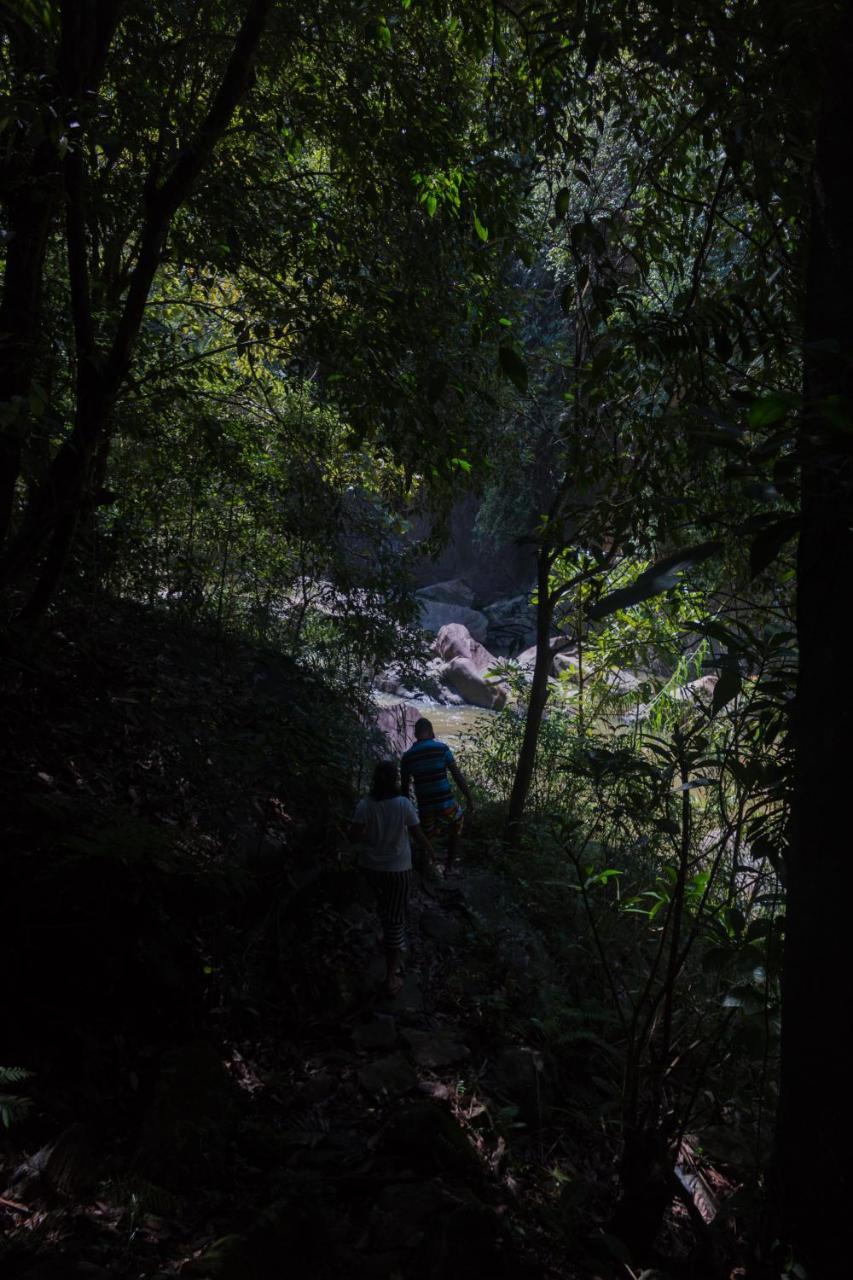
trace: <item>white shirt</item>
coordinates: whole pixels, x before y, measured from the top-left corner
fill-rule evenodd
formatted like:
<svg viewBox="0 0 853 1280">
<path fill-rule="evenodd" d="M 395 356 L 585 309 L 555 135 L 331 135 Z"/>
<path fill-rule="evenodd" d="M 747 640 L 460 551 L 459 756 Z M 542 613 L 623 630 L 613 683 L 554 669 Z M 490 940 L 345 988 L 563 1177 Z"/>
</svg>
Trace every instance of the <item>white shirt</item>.
<svg viewBox="0 0 853 1280">
<path fill-rule="evenodd" d="M 411 869 L 412 863 L 408 829 L 419 824 L 418 815 L 412 803 L 402 795 L 381 801 L 365 798 L 358 802 L 353 818 L 354 823 L 363 824 L 366 829 L 359 855 L 359 865 L 368 869 L 383 871 L 403 871 Z"/>
</svg>

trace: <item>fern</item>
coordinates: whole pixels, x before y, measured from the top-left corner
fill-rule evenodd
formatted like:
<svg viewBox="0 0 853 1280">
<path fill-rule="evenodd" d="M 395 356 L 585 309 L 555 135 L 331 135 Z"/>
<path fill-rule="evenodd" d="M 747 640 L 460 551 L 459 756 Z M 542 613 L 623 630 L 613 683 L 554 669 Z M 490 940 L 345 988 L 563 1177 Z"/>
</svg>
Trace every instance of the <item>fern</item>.
<svg viewBox="0 0 853 1280">
<path fill-rule="evenodd" d="M 32 1076 L 32 1072 L 25 1068 L 17 1067 L 4 1067 L 0 1066 L 0 1085 L 18 1084 Z"/>
<path fill-rule="evenodd" d="M 32 1106 L 32 1099 L 0 1091 L 0 1122 L 7 1130 L 24 1118 Z M 21 1067 L 6 1067 L 0 1066 L 0 1086 L 18 1084 L 31 1077 L 33 1072 Z"/>
</svg>

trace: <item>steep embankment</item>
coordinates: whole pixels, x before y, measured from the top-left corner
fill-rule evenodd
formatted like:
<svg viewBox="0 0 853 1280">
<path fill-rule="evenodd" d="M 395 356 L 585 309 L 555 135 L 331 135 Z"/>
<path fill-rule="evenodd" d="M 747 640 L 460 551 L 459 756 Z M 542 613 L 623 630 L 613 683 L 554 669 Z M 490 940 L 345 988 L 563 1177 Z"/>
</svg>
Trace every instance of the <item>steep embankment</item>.
<svg viewBox="0 0 853 1280">
<path fill-rule="evenodd" d="M 484 1265 L 496 1276 L 543 1270 L 558 1244 L 542 1228 L 549 1205 L 545 1150 L 562 1141 L 552 1124 L 558 1083 L 553 1064 L 526 1042 L 531 1023 L 512 1020 L 536 1007 L 545 954 L 485 867 L 418 889 L 413 906 L 411 972 L 394 1007 L 376 1003 L 380 952 L 372 910 L 339 836 L 340 820 L 350 810 L 352 764 L 365 739 L 338 699 L 282 657 L 185 629 L 140 608 L 111 604 L 96 618 L 74 607 L 38 641 L 7 639 L 3 695 L 4 885 L 4 1034 L 0 1065 L 26 1067 L 34 1075 L 13 1090 L 33 1103 L 27 1115 L 19 1106 L 0 1168 L 3 1275 L 36 1280 L 73 1275 L 279 1277 L 284 1259 L 293 1275 L 451 1277 Z"/>
</svg>

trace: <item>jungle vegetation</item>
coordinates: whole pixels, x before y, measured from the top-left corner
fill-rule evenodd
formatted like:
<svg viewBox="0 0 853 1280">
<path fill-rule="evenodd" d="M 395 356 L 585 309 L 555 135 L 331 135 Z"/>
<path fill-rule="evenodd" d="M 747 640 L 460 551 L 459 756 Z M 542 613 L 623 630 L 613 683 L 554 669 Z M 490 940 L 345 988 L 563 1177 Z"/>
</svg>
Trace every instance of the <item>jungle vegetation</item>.
<svg viewBox="0 0 853 1280">
<path fill-rule="evenodd" d="M 282 814 L 284 848 L 329 847 L 335 823 L 359 786 L 360 719 L 377 670 L 424 656 L 412 592 L 411 561 L 441 542 L 443 522 L 460 493 L 480 497 L 483 536 L 517 538 L 536 548 L 539 647 L 523 714 L 498 714 L 474 748 L 484 809 L 481 855 L 501 862 L 566 972 L 578 970 L 571 1000 L 564 994 L 538 1025 L 542 1044 L 564 1055 L 601 1040 L 610 1105 L 600 1123 L 615 1181 L 595 1205 L 562 1197 L 555 1257 L 594 1235 L 613 1275 L 662 1266 L 660 1235 L 687 1137 L 703 1140 L 738 1187 L 736 1249 L 687 1208 L 698 1242 L 686 1275 L 837 1276 L 849 1252 L 844 1133 L 850 1129 L 848 726 L 853 718 L 843 603 L 853 591 L 853 7 L 835 0 L 0 0 L 0 585 L 10 843 L 1 874 L 15 903 L 46 891 L 34 860 L 50 850 L 52 892 L 72 900 L 93 887 L 76 866 L 124 848 L 127 902 L 172 901 L 167 883 L 206 885 L 218 912 L 240 794 L 264 795 L 263 826 Z M 83 1084 L 59 1083 L 39 1012 L 62 950 L 48 959 L 11 929 L 3 948 L 24 1030 L 4 1044 L 0 1120 L 15 1134 L 72 1120 Z M 198 735 L 159 732 L 156 799 L 111 763 L 103 743 L 154 733 L 160 652 L 170 653 L 175 709 L 185 694 Z M 237 972 L 237 914 L 206 933 L 203 947 L 231 955 L 229 998 L 261 979 Z M 182 996 L 202 1003 L 191 923 L 160 964 L 194 972 Z M 583 656 L 556 688 L 549 637 L 558 632 Z M 95 1042 L 132 1042 L 132 1017 L 96 1018 Z M 690 678 L 719 677 L 705 702 L 673 696 Z M 246 682 L 287 691 L 275 708 L 250 700 Z M 229 754 L 213 748 L 232 714 L 245 727 Z M 109 720 L 97 691 L 127 669 Z M 411 521 L 428 513 L 435 542 L 415 546 Z M 619 669 L 645 673 L 627 694 L 613 685 Z M 294 740 L 284 783 L 271 762 Z M 724 1159 L 711 1135 L 737 1131 Z"/>
</svg>

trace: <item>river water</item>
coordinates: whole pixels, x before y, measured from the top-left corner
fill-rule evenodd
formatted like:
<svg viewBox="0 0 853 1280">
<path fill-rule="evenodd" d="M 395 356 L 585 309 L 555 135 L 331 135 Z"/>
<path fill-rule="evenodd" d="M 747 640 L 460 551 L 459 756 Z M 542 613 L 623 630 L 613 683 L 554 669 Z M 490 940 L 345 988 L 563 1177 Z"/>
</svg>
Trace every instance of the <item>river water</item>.
<svg viewBox="0 0 853 1280">
<path fill-rule="evenodd" d="M 464 752 L 467 738 L 479 727 L 483 726 L 494 713 L 490 711 L 470 705 L 448 706 L 427 701 L 408 701 L 389 694 L 374 692 L 374 699 L 380 705 L 396 705 L 403 701 L 417 711 L 418 715 L 428 718 L 432 723 L 437 737 L 448 744 L 455 753 Z"/>
</svg>

